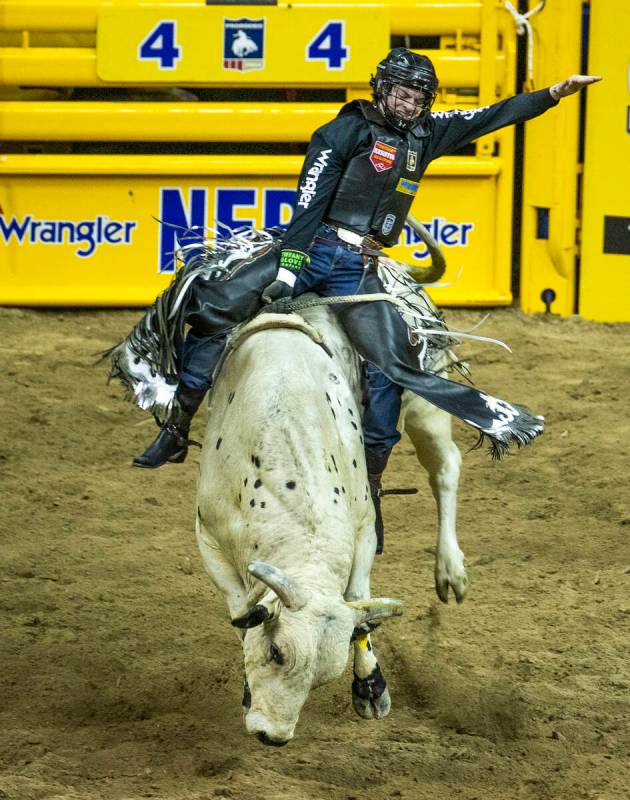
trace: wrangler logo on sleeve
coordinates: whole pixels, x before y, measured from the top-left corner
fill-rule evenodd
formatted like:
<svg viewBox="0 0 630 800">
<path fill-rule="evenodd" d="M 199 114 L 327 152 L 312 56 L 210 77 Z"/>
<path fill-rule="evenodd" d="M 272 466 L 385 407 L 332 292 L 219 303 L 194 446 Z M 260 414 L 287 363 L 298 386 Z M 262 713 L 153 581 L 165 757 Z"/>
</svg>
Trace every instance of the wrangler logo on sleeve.
<svg viewBox="0 0 630 800">
<path fill-rule="evenodd" d="M 389 145 L 380 141 L 376 141 L 373 146 L 372 150 L 369 157 L 372 164 L 377 172 L 382 172 L 392 168 L 398 148 Z"/>
<path fill-rule="evenodd" d="M 319 178 L 320 175 L 327 165 L 331 149 L 321 150 L 317 159 L 313 165 L 308 171 L 303 182 L 299 187 L 300 195 L 297 205 L 306 209 L 315 195 Z"/>
</svg>

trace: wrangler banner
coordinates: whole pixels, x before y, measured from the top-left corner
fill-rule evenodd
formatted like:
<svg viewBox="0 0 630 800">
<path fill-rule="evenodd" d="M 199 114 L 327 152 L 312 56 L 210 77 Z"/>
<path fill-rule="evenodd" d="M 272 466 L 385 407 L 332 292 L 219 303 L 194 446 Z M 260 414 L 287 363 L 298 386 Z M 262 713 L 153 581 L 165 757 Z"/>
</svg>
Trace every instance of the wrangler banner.
<svg viewBox="0 0 630 800">
<path fill-rule="evenodd" d="M 0 288 L 0 304 L 147 305 L 168 284 L 175 270 L 178 234 L 190 227 L 205 227 L 209 236 L 224 235 L 242 226 L 271 227 L 286 226 L 291 217 L 301 159 L 275 165 L 271 159 L 233 157 L 231 166 L 225 159 L 196 159 L 196 174 L 181 174 L 184 166 L 169 158 L 168 168 L 154 175 L 135 174 L 131 163 L 129 173 L 121 172 L 121 158 L 101 163 L 99 168 L 109 173 L 96 182 L 87 165 L 85 174 L 21 175 L 16 159 L 14 174 L 3 173 L 0 183 L 0 247 L 3 253 L 3 279 Z M 446 175 L 436 163 L 424 179 L 422 197 L 413 208 L 414 215 L 424 223 L 443 248 L 449 266 L 442 285 L 429 290 L 438 300 L 466 304 L 503 304 L 510 301 L 509 281 L 499 279 L 487 252 L 493 251 L 495 174 Z M 394 258 L 420 265 L 429 264 L 429 253 L 415 232 L 406 225 L 397 246 L 389 251 Z"/>
</svg>

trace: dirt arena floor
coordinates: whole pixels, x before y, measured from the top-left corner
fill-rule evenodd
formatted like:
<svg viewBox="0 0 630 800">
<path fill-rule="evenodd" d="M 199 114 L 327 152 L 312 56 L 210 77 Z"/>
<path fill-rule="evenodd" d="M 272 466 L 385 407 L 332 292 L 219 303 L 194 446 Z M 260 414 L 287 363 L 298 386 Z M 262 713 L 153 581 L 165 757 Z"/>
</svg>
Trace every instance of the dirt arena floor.
<svg viewBox="0 0 630 800">
<path fill-rule="evenodd" d="M 122 338 L 140 314 L 134 311 L 45 311 L 0 309 L 2 556 L 0 578 L 0 800 L 162 798 L 264 800 L 415 800 L 626 799 L 630 794 L 629 689 L 630 557 L 629 422 L 630 326 L 527 317 L 513 310 L 496 310 L 482 331 L 511 343 L 515 355 L 477 344 L 468 348 L 477 385 L 547 415 L 547 433 L 535 445 L 496 465 L 481 451 L 465 453 L 459 503 L 459 536 L 469 567 L 471 590 L 463 606 L 439 604 L 432 585 L 435 508 L 408 440 L 399 445 L 386 479 L 389 486 L 419 486 L 419 496 L 386 499 L 387 552 L 374 567 L 373 592 L 403 598 L 406 615 L 381 627 L 373 639 L 392 693 L 392 713 L 385 721 L 367 722 L 353 715 L 350 691 L 351 667 L 338 683 L 312 692 L 294 739 L 285 749 L 266 748 L 247 735 L 241 720 L 242 657 L 221 599 L 203 572 L 193 536 L 198 450 L 186 464 L 153 471 L 132 470 L 128 463 L 154 436 L 153 422 L 125 401 L 118 385 L 106 386 L 104 369 L 92 367 L 92 355 Z M 452 310 L 447 316 L 452 327 L 469 328 L 482 314 Z M 466 451 L 476 437 L 458 424 L 456 441 Z M 193 432 L 202 437 L 201 414 Z"/>
</svg>

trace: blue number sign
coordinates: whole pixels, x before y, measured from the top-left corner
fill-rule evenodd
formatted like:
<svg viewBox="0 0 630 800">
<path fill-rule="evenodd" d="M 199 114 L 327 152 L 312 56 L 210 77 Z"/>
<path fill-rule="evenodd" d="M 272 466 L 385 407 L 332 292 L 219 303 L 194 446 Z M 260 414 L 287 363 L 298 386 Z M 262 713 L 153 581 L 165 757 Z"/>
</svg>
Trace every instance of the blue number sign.
<svg viewBox="0 0 630 800">
<path fill-rule="evenodd" d="M 306 61 L 324 61 L 328 70 L 335 70 L 342 69 L 345 61 L 349 59 L 349 46 L 344 44 L 345 26 L 345 21 L 329 21 L 306 46 Z"/>
<path fill-rule="evenodd" d="M 182 57 L 182 47 L 176 44 L 176 21 L 160 21 L 140 44 L 138 50 L 138 60 L 143 61 L 154 60 L 158 62 L 159 70 L 171 70 L 176 68 L 177 63 Z"/>
</svg>

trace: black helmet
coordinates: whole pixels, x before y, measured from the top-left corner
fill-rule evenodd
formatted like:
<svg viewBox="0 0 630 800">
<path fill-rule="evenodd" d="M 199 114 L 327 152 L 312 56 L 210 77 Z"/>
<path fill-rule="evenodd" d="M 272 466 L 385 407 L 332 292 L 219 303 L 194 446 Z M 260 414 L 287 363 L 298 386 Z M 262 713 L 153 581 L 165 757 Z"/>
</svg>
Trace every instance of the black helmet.
<svg viewBox="0 0 630 800">
<path fill-rule="evenodd" d="M 371 78 L 370 85 L 373 90 L 375 102 L 389 123 L 399 130 L 406 130 L 412 127 L 429 113 L 435 99 L 438 86 L 438 80 L 431 60 L 427 57 L 411 51 L 403 47 L 399 47 L 390 51 L 386 58 L 377 65 L 376 75 Z M 424 98 L 418 107 L 417 112 L 411 115 L 402 113 L 395 108 L 391 108 L 387 101 L 388 95 L 396 96 L 393 90 L 397 85 L 423 92 Z"/>
</svg>

